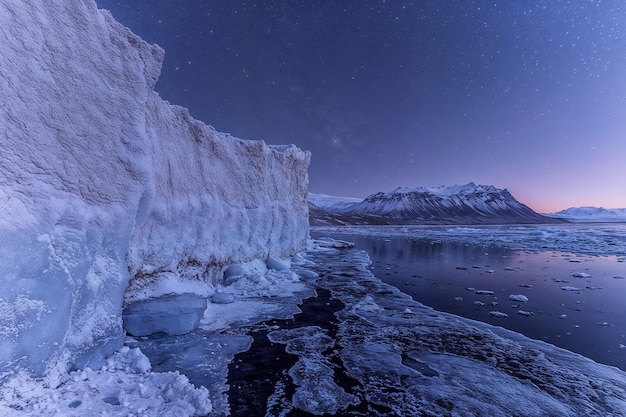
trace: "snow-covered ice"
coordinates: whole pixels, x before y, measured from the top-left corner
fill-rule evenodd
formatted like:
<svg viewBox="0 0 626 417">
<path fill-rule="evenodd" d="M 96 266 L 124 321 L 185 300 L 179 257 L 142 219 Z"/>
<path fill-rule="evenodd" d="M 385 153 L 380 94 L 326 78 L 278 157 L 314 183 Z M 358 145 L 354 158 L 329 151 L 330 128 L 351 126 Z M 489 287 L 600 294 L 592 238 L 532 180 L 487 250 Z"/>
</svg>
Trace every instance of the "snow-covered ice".
<svg viewBox="0 0 626 417">
<path fill-rule="evenodd" d="M 150 371 L 150 362 L 139 350 L 124 347 L 107 359 L 105 366 L 99 369 L 86 368 L 71 372 L 55 383 L 45 379 L 35 378 L 23 372 L 11 376 L 0 388 L 0 414 L 7 417 L 20 416 L 46 416 L 80 417 L 93 415 L 112 416 L 205 416 L 213 410 L 208 391 L 205 387 L 196 388 L 188 382 L 187 377 L 177 372 L 155 373 Z"/>
<path fill-rule="evenodd" d="M 157 45 L 149 45 L 96 6 L 94 0 L 41 1 L 7 0 L 0 3 L 0 73 L 2 136 L 0 143 L 0 330 L 0 384 L 10 386 L 18 381 L 34 381 L 44 387 L 68 387 L 67 372 L 73 369 L 95 369 L 89 376 L 103 383 L 123 378 L 119 372 L 101 371 L 107 357 L 123 346 L 122 307 L 150 299 L 189 292 L 206 298 L 217 291 L 228 266 L 254 262 L 278 264 L 305 247 L 308 234 L 307 171 L 310 155 L 292 146 L 271 146 L 262 141 L 240 140 L 193 119 L 186 109 L 164 102 L 154 90 L 165 52 Z M 148 390 L 143 398 L 162 396 L 169 385 L 181 408 L 172 411 L 172 415 L 194 414 L 193 386 L 182 376 L 141 374 L 132 378 L 145 386 L 161 387 L 162 392 Z M 127 400 L 106 392 L 105 403 L 112 407 Z M 47 415 L 47 411 L 34 409 L 34 400 L 23 406 L 24 412 Z M 75 406 L 76 414 L 85 415 L 84 407 Z M 137 383 L 131 392 L 143 395 Z"/>
</svg>

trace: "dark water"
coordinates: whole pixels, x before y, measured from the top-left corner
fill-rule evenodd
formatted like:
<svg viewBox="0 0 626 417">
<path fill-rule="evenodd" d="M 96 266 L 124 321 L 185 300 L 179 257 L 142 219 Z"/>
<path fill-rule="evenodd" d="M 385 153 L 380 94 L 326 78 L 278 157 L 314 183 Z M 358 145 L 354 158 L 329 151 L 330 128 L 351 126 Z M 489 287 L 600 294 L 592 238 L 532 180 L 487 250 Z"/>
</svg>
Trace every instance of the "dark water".
<svg viewBox="0 0 626 417">
<path fill-rule="evenodd" d="M 330 298 L 330 293 L 325 290 L 317 289 L 318 296 L 306 299 L 300 307 L 302 312 L 287 320 L 273 320 L 266 322 L 250 333 L 254 340 L 249 350 L 239 353 L 229 365 L 228 378 L 230 389 L 228 393 L 232 416 L 260 416 L 273 412 L 277 415 L 292 416 L 298 415 L 307 416 L 311 414 L 296 410 L 297 415 L 287 409 L 289 401 L 280 401 L 289 399 L 296 390 L 288 374 L 289 369 L 297 362 L 297 356 L 286 353 L 284 345 L 271 342 L 268 338 L 269 331 L 276 329 L 291 329 L 311 324 L 325 324 L 329 330 L 334 330 L 334 313 L 344 307 L 342 303 Z M 271 404 L 271 397 L 277 398 L 276 404 Z"/>
<path fill-rule="evenodd" d="M 371 271 L 385 282 L 395 286 L 418 301 L 439 310 L 500 326 L 522 333 L 532 338 L 545 341 L 591 358 L 598 362 L 626 369 L 626 278 L 626 264 L 614 256 L 578 256 L 555 252 L 522 252 L 496 246 L 451 243 L 424 239 L 398 237 L 390 238 L 342 235 L 334 237 L 355 242 L 357 247 L 368 252 L 372 260 Z M 508 296 L 522 294 L 528 298 L 528 302 L 510 301 Z M 507 313 L 508 318 L 498 318 L 488 315 L 492 311 Z M 493 291 L 493 295 L 478 295 L 472 289 Z M 574 272 L 583 272 L 591 276 L 586 278 L 572 277 Z M 581 288 L 575 291 L 564 291 L 563 286 Z M 519 310 L 527 311 L 528 316 L 518 314 Z"/>
</svg>

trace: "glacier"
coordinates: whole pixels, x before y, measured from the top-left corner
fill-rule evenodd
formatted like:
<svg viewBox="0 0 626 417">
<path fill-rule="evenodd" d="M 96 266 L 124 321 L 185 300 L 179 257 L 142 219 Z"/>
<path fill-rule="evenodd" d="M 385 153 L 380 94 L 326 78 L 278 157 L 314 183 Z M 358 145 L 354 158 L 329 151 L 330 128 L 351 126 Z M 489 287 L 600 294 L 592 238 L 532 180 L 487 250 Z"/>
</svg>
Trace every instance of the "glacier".
<svg viewBox="0 0 626 417">
<path fill-rule="evenodd" d="M 69 370 L 105 366 L 105 358 L 122 347 L 124 334 L 121 310 L 131 304 L 187 290 L 206 297 L 217 291 L 225 269 L 232 265 L 287 258 L 305 247 L 308 234 L 307 175 L 310 154 L 292 146 L 269 146 L 265 142 L 240 140 L 192 118 L 186 109 L 163 101 L 154 90 L 164 56 L 162 48 L 147 43 L 112 18 L 92 0 L 65 0 L 39 1 L 9 0 L 0 3 L 0 35 L 3 47 L 0 64 L 2 138 L 0 148 L 0 383 L 19 372 L 61 381 Z"/>
</svg>

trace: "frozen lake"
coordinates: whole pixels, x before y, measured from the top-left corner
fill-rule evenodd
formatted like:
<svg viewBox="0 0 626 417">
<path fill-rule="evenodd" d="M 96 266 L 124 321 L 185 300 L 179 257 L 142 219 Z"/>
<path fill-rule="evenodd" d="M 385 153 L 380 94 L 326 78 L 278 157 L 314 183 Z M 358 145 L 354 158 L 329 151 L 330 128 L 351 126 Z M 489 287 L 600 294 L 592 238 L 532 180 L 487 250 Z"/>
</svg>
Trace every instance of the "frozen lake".
<svg viewBox="0 0 626 417">
<path fill-rule="evenodd" d="M 372 260 L 371 270 L 374 275 L 423 303 L 438 310 L 504 327 L 535 339 L 545 341 L 591 358 L 598 362 L 626 369 L 626 305 L 623 300 L 626 293 L 626 263 L 623 255 L 626 251 L 626 225 L 573 225 L 542 227 L 417 227 L 405 228 L 365 227 L 315 229 L 312 236 L 330 236 L 354 242 L 357 248 L 367 251 Z"/>
</svg>

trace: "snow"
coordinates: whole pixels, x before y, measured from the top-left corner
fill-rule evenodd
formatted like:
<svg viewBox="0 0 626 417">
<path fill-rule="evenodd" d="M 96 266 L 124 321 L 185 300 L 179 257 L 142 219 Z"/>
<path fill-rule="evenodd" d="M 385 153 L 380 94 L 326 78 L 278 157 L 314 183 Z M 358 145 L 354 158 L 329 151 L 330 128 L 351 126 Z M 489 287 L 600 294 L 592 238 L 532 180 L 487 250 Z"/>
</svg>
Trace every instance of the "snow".
<svg viewBox="0 0 626 417">
<path fill-rule="evenodd" d="M 448 197 L 453 195 L 462 194 L 475 193 L 477 192 L 492 193 L 500 191 L 496 187 L 488 185 L 477 185 L 472 182 L 465 184 L 448 186 L 444 185 L 436 187 L 399 187 L 390 193 L 427 193 L 442 197 Z"/>
<path fill-rule="evenodd" d="M 558 221 L 539 215 L 518 201 L 505 189 L 499 189 L 493 186 L 470 183 L 465 185 L 447 186 L 432 188 L 419 187 L 415 188 L 398 188 L 390 192 L 380 192 L 371 195 L 359 202 L 351 201 L 340 198 L 336 200 L 330 197 L 313 197 L 310 201 L 319 205 L 325 212 L 321 213 L 317 210 L 312 210 L 313 218 L 321 224 L 336 223 L 378 224 L 387 222 L 396 223 L 413 223 L 417 222 L 433 224 L 446 223 L 450 224 L 483 223 L 553 223 Z"/>
<path fill-rule="evenodd" d="M 118 416 L 150 416 L 165 415 L 188 416 L 202 416 L 212 412 L 212 405 L 206 387 L 194 388 L 186 377 L 177 372 L 159 373 L 150 372 L 150 362 L 139 350 L 124 347 L 107 359 L 106 365 L 99 369 L 87 368 L 69 373 L 57 384 L 50 385 L 48 381 L 35 378 L 22 372 L 12 376 L 4 383 L 0 392 L 0 414 L 7 416 L 50 416 L 81 417 L 87 415 Z"/>
<path fill-rule="evenodd" d="M 0 384 L 14 379 L 18 373 L 50 386 L 64 379 L 70 369 L 100 369 L 109 355 L 123 347 L 122 306 L 167 295 L 189 292 L 206 297 L 216 292 L 229 265 L 287 259 L 305 246 L 308 234 L 307 175 L 310 154 L 291 146 L 271 146 L 262 141 L 245 141 L 217 131 L 190 116 L 186 109 L 165 102 L 153 91 L 165 52 L 156 45 L 149 45 L 114 20 L 109 12 L 98 10 L 94 1 L 72 0 L 47 2 L 8 0 L 0 3 L 0 37 L 3 49 L 0 59 L 0 85 L 3 95 L 0 111 L 3 128 L 0 150 L 0 311 L 4 314 L 0 322 Z M 163 387 L 170 384 L 174 393 L 188 386 L 183 376 L 163 376 Z M 114 379 L 119 376 L 94 371 L 94 378 Z M 153 377 L 139 374 L 140 383 Z"/>
<path fill-rule="evenodd" d="M 309 193 L 307 199 L 308 201 L 317 206 L 326 210 L 333 211 L 338 211 L 340 212 L 351 207 L 354 203 L 358 203 L 363 201 L 363 199 L 359 198 L 332 196 L 324 194 Z"/>
<path fill-rule="evenodd" d="M 600 207 L 586 206 L 584 207 L 573 207 L 554 213 L 545 214 L 546 216 L 565 219 L 574 222 L 626 222 L 626 208 L 608 209 Z"/>
</svg>

